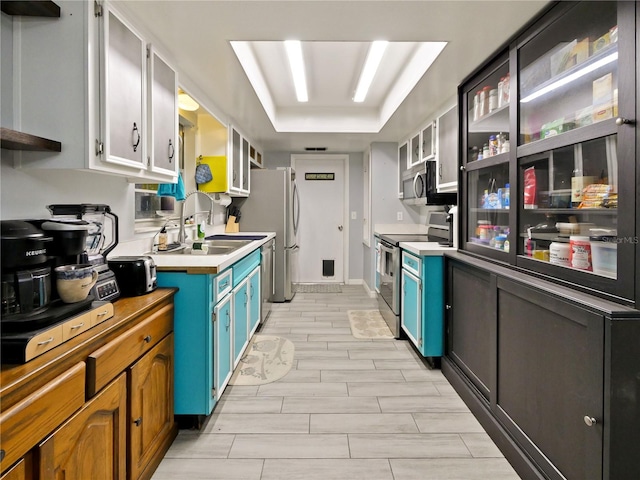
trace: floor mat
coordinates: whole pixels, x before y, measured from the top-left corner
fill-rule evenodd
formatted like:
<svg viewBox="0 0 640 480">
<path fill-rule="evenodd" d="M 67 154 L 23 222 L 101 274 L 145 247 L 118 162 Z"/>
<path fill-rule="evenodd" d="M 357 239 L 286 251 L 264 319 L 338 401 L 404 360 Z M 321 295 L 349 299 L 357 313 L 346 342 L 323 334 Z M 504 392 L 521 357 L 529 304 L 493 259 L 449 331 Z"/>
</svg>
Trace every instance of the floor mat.
<svg viewBox="0 0 640 480">
<path fill-rule="evenodd" d="M 229 383 L 231 385 L 260 385 L 273 382 L 285 376 L 292 367 L 295 347 L 291 341 L 285 338 L 275 336 L 255 334 L 248 347 L 245 354 L 241 359 Z"/>
<path fill-rule="evenodd" d="M 350 310 L 348 313 L 352 334 L 355 338 L 364 339 L 393 339 L 394 337 L 382 316 L 378 310 Z"/>
<path fill-rule="evenodd" d="M 326 284 L 295 284 L 294 286 L 296 293 L 342 293 L 342 286 L 339 284 L 332 284 L 328 283 Z"/>
</svg>

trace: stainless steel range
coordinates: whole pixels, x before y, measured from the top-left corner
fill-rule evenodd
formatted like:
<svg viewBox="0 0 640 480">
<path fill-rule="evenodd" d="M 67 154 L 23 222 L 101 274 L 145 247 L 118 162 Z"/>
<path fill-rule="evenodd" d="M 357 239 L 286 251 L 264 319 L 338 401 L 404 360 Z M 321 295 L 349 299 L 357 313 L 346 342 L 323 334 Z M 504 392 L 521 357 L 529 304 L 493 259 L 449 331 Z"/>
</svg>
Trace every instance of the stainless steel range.
<svg viewBox="0 0 640 480">
<path fill-rule="evenodd" d="M 378 308 L 395 338 L 400 338 L 400 315 L 401 307 L 400 290 L 401 264 L 401 250 L 399 246 L 401 242 L 435 242 L 445 245 L 450 245 L 448 213 L 444 212 L 432 212 L 429 216 L 428 234 L 376 234 L 375 238 L 376 260 L 376 290 L 378 294 Z"/>
</svg>

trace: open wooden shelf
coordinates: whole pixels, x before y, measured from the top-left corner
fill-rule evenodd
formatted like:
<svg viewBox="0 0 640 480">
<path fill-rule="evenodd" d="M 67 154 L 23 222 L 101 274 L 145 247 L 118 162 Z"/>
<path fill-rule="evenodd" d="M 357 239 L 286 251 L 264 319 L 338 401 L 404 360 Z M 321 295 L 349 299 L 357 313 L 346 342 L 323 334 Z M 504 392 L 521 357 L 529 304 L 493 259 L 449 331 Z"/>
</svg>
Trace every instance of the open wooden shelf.
<svg viewBox="0 0 640 480">
<path fill-rule="evenodd" d="M 2 127 L 0 130 L 0 147 L 4 149 L 13 150 L 46 151 L 61 152 L 61 143 L 57 141 L 52 140 Z"/>
<path fill-rule="evenodd" d="M 10 15 L 35 16 L 60 18 L 60 7 L 52 1 L 44 0 L 46 1 L 4 1 L 0 2 L 0 10 L 4 13 Z"/>
</svg>

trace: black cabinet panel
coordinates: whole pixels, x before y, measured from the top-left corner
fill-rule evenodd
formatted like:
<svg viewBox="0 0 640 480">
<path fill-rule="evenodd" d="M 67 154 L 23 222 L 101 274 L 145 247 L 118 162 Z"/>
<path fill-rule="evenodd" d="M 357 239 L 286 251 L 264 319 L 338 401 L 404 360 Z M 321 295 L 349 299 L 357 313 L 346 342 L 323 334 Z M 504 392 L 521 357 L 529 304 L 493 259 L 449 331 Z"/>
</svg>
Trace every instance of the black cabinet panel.
<svg viewBox="0 0 640 480">
<path fill-rule="evenodd" d="M 448 336 L 449 340 L 448 344 L 449 354 L 463 371 L 464 370 L 484 396 L 488 399 L 491 382 L 491 372 L 492 332 L 495 324 L 492 298 L 494 297 L 491 286 L 491 277 L 485 272 L 464 266 L 455 265 L 450 267 L 449 276 L 449 283 L 448 304 L 452 307 L 449 311 Z"/>
<path fill-rule="evenodd" d="M 535 458 L 539 449 L 567 479 L 600 479 L 602 474 L 602 456 L 603 380 L 603 317 L 522 286 L 500 280 L 498 294 L 498 372 L 497 405 L 512 424 L 512 429 L 517 435 L 520 430 L 534 443 L 524 442 Z M 538 459 L 551 478 L 557 478 L 552 467 L 544 465 L 544 459 Z M 585 424 L 584 416 L 596 418 L 596 424 L 590 427 Z"/>
</svg>

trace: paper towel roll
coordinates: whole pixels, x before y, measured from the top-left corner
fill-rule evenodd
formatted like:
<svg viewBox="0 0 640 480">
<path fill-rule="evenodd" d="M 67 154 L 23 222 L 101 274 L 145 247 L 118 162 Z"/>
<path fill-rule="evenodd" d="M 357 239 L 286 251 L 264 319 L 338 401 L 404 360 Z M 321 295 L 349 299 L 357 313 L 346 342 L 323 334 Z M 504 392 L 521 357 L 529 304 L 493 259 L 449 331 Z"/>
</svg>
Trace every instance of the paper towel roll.
<svg viewBox="0 0 640 480">
<path fill-rule="evenodd" d="M 231 198 L 229 195 L 225 194 L 217 194 L 215 199 L 213 200 L 217 203 L 225 207 L 231 204 Z"/>
</svg>

